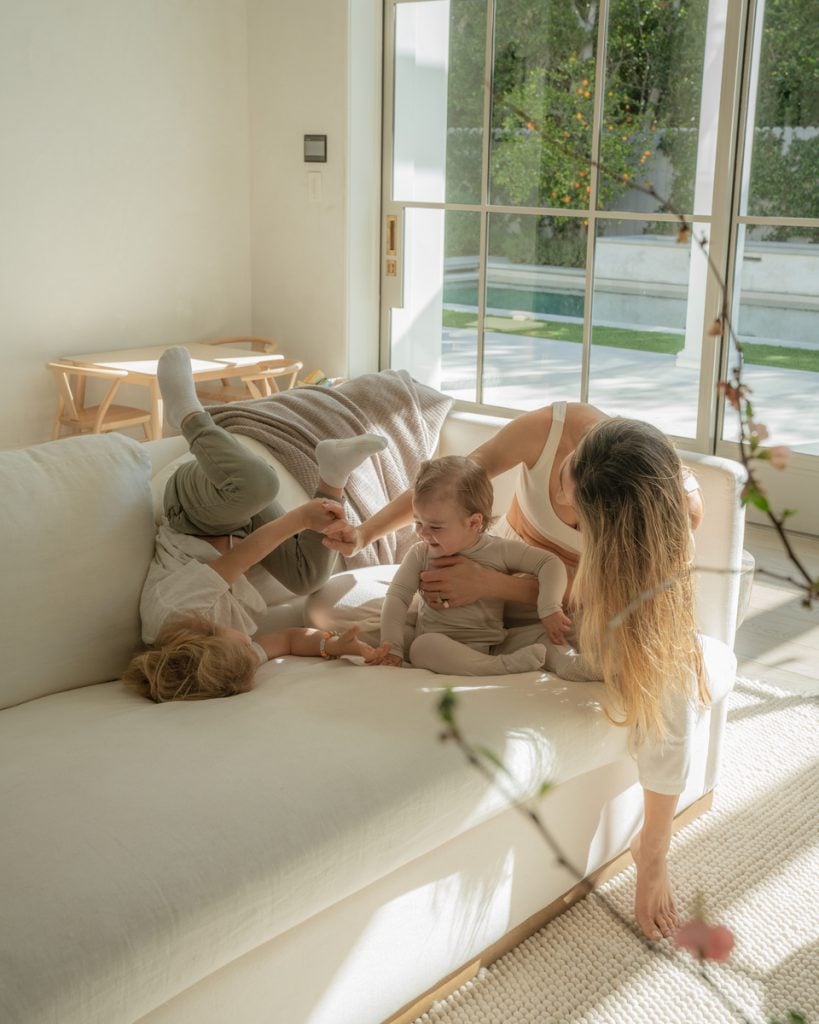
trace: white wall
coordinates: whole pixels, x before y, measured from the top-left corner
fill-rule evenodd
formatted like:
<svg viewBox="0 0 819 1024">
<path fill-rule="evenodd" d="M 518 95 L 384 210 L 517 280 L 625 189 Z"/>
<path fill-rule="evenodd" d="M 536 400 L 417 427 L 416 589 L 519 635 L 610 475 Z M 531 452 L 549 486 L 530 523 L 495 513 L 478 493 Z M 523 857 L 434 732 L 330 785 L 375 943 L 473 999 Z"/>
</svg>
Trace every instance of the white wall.
<svg viewBox="0 0 819 1024">
<path fill-rule="evenodd" d="M 17 0 L 0 0 L 0 356 L 0 449 L 42 441 L 49 436 L 56 395 L 44 362 L 56 356 L 252 331 L 277 338 L 282 351 L 334 376 L 377 369 L 380 204 L 381 0 Z M 329 160 L 324 165 L 303 163 L 303 134 L 328 134 Z M 321 195 L 310 199 L 307 171 L 319 171 Z M 145 406 L 145 390 L 131 389 L 122 400 Z"/>
<path fill-rule="evenodd" d="M 0 447 L 14 447 L 48 438 L 56 395 L 44 361 L 62 354 L 205 337 L 250 329 L 250 253 L 246 2 L 237 0 L 0 0 Z"/>
<path fill-rule="evenodd" d="M 276 338 L 283 353 L 303 360 L 306 372 L 319 368 L 332 377 L 374 368 L 377 355 L 377 257 L 379 189 L 380 35 L 380 4 L 375 0 L 301 0 L 297 3 L 248 0 L 251 184 L 252 319 L 255 333 Z M 303 162 L 303 135 L 327 134 L 328 158 L 325 164 Z M 310 174 L 319 194 L 310 191 Z M 351 92 L 357 97 L 354 109 L 350 101 Z"/>
</svg>

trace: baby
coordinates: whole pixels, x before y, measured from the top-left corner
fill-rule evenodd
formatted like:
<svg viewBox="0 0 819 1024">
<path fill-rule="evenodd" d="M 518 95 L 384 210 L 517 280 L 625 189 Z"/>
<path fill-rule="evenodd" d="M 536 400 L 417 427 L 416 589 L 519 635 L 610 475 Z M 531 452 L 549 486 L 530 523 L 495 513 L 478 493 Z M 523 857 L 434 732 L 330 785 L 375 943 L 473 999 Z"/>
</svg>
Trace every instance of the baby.
<svg viewBox="0 0 819 1024">
<path fill-rule="evenodd" d="M 423 463 L 415 482 L 412 502 L 416 531 L 421 540 L 405 556 L 388 590 L 381 612 L 381 646 L 365 659 L 367 663 L 400 666 L 405 659 L 404 628 L 408 608 L 419 587 L 420 573 L 427 569 L 429 560 L 459 553 L 495 570 L 531 574 L 539 579 L 538 614 L 551 643 L 564 644 L 564 635 L 571 625 L 560 605 L 567 586 L 567 572 L 561 560 L 555 555 L 520 542 L 486 534 L 492 518 L 493 488 L 484 468 L 468 457 L 448 456 Z M 493 675 L 542 669 L 547 651 L 544 644 L 534 643 L 512 653 L 494 654 L 493 650 L 507 636 L 503 623 L 503 601 L 499 598 L 486 598 L 460 608 L 451 608 L 446 600 L 434 606 L 421 600 L 414 637 L 408 651 L 410 664 L 437 672 L 461 675 Z"/>
</svg>

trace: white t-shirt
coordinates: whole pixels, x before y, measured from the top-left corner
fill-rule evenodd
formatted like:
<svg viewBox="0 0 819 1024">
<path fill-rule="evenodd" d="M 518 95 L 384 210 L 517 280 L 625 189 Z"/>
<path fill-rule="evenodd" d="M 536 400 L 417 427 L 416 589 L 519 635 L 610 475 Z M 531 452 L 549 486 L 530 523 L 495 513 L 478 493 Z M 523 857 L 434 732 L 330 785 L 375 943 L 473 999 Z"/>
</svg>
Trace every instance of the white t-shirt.
<svg viewBox="0 0 819 1024">
<path fill-rule="evenodd" d="M 174 532 L 163 516 L 156 538 L 154 556 L 143 587 L 140 604 L 143 642 L 153 643 L 162 626 L 171 619 L 185 613 L 198 612 L 220 625 L 241 630 L 251 636 L 257 631 L 257 624 L 253 616 L 265 613 L 267 605 L 262 596 L 244 575 L 232 585 L 207 564 L 219 557 L 219 552 L 206 539 Z"/>
</svg>

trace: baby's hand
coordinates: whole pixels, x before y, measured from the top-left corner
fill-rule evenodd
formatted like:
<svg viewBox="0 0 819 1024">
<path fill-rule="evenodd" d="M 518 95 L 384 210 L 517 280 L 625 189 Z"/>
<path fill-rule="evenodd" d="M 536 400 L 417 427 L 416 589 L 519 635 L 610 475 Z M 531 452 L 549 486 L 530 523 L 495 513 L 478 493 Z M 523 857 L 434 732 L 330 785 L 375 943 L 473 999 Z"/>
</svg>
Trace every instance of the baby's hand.
<svg viewBox="0 0 819 1024">
<path fill-rule="evenodd" d="M 344 522 L 344 510 L 338 502 L 324 498 L 318 498 L 310 501 L 301 506 L 302 515 L 304 524 L 303 528 L 318 532 L 322 532 L 329 524 L 340 520 Z"/>
<path fill-rule="evenodd" d="M 563 645 L 565 642 L 565 635 L 571 628 L 571 621 L 559 608 L 559 610 L 541 619 L 542 624 L 550 642 L 556 645 Z"/>
<path fill-rule="evenodd" d="M 390 643 L 383 643 L 379 647 L 375 648 L 369 656 L 365 655 L 365 664 L 370 665 L 384 665 L 390 667 L 399 667 L 403 664 L 403 659 L 397 655 L 390 653 Z"/>
</svg>

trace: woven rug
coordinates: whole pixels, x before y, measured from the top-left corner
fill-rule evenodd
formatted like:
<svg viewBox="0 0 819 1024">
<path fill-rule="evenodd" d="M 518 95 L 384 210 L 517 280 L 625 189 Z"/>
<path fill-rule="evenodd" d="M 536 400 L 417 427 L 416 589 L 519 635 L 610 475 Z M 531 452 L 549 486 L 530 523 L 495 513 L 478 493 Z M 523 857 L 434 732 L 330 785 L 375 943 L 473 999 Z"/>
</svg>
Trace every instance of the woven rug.
<svg viewBox="0 0 819 1024">
<path fill-rule="evenodd" d="M 709 918 L 732 929 L 737 943 L 728 963 L 705 965 L 713 987 L 700 978 L 694 959 L 663 941 L 667 956 L 644 945 L 609 916 L 595 892 L 417 1019 L 416 1024 L 637 1024 L 723 1024 L 728 1021 L 787 1022 L 789 1010 L 799 1011 L 810 1024 L 819 1022 L 819 700 L 741 679 L 729 699 L 729 723 L 713 810 L 680 831 L 673 839 L 669 863 L 677 904 L 684 918 L 701 892 Z M 630 919 L 633 907 L 634 867 L 619 874 L 600 889 Z"/>
</svg>

